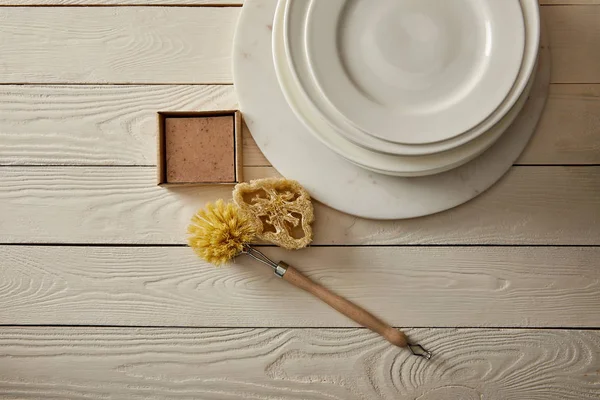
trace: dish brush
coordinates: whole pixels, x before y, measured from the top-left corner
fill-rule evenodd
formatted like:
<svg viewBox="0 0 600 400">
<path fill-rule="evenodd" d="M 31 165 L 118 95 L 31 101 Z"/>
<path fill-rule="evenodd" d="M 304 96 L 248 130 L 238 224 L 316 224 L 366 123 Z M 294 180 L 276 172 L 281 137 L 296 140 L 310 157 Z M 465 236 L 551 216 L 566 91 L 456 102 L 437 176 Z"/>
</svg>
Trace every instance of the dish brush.
<svg viewBox="0 0 600 400">
<path fill-rule="evenodd" d="M 272 268 L 276 276 L 312 294 L 339 312 L 361 325 L 379 334 L 391 343 L 399 347 L 407 348 L 415 355 L 429 360 L 433 354 L 419 345 L 409 343 L 405 334 L 391 326 L 354 303 L 332 292 L 305 276 L 296 269 L 282 261 L 275 263 L 264 254 L 249 244 L 255 237 L 257 230 L 252 220 L 252 216 L 242 212 L 238 205 L 220 200 L 215 203 L 210 203 L 193 217 L 188 230 L 190 235 L 189 244 L 200 257 L 208 262 L 218 266 L 228 263 L 239 255 L 246 255 Z"/>
</svg>

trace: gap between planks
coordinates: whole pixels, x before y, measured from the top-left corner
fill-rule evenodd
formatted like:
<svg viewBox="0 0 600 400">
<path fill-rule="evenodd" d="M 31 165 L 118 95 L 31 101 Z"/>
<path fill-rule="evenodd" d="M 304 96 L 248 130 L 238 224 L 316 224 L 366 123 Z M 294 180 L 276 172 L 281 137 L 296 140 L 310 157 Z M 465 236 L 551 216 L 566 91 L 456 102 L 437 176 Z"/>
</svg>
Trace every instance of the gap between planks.
<svg viewBox="0 0 600 400">
<path fill-rule="evenodd" d="M 496 244 L 492 243 L 472 244 L 442 244 L 428 243 L 420 244 L 415 244 L 311 244 L 306 248 L 337 248 L 341 249 L 346 248 L 399 248 L 408 247 L 441 248 L 496 247 L 503 247 L 542 248 L 546 247 L 555 248 L 591 248 L 600 247 L 600 245 L 590 244 Z M 93 248 L 112 247 L 117 248 L 121 247 L 128 248 L 175 248 L 188 247 L 188 245 L 183 243 L 166 244 L 138 243 L 77 243 L 67 242 L 63 243 L 57 242 L 37 242 L 1 243 L 0 241 L 0 246 L 11 246 L 15 247 L 24 246 L 47 247 L 88 247 Z M 261 249 L 270 248 L 276 248 L 276 245 L 261 242 L 253 243 L 253 246 Z"/>
</svg>

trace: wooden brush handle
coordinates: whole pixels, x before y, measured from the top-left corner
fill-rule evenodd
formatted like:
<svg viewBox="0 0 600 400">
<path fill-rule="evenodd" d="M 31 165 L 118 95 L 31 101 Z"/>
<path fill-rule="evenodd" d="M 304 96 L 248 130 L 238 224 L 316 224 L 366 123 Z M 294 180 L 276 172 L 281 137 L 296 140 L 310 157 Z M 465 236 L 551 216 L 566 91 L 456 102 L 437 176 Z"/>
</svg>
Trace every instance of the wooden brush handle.
<svg viewBox="0 0 600 400">
<path fill-rule="evenodd" d="M 408 344 L 406 336 L 400 331 L 392 327 L 362 308 L 342 297 L 333 293 L 327 289 L 311 280 L 294 268 L 280 261 L 276 274 L 288 282 L 314 295 L 339 312 L 361 325 L 381 335 L 391 343 L 400 347 L 406 347 Z"/>
</svg>

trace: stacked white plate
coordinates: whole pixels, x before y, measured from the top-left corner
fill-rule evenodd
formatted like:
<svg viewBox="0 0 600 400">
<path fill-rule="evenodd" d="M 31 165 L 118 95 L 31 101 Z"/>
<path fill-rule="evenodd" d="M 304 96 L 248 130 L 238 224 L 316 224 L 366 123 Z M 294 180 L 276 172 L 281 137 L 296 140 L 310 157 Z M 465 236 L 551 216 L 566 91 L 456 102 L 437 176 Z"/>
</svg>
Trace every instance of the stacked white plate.
<svg viewBox="0 0 600 400">
<path fill-rule="evenodd" d="M 325 202 L 337 208 L 357 215 L 379 218 L 412 217 L 446 209 L 472 198 L 474 194 L 455 196 L 424 208 L 405 203 L 425 194 L 435 194 L 434 184 L 447 194 L 452 170 L 461 175 L 464 182 L 472 179 L 486 182 L 466 186 L 470 192 L 484 190 L 502 175 L 495 171 L 493 179 L 483 179 L 476 173 L 466 173 L 458 168 L 483 155 L 500 139 L 520 114 L 532 89 L 539 52 L 540 22 L 537 0 L 246 0 L 236 36 L 234 59 L 234 79 L 242 110 L 257 142 L 271 163 L 287 176 L 299 180 Z M 391 189 L 414 191 L 398 197 L 401 206 L 415 209 L 408 212 L 366 210 L 388 204 L 369 200 L 369 204 L 355 205 L 341 204 L 351 191 L 341 189 L 342 195 L 333 194 L 321 176 L 291 168 L 291 161 L 308 163 L 317 162 L 334 174 L 329 186 L 336 184 L 335 174 L 345 178 L 361 170 L 359 184 L 366 177 Z M 265 67 L 265 35 L 251 32 L 251 24 L 258 24 L 268 20 L 271 64 Z M 281 124 L 288 124 L 292 133 L 266 132 L 274 124 L 260 119 L 272 118 L 275 112 Z M 285 151 L 280 135 L 300 144 L 288 149 L 291 154 L 284 161 L 274 151 Z M 323 146 L 336 155 L 317 161 L 298 155 L 322 152 Z M 298 123 L 318 141 L 312 142 L 299 136 Z M 271 105 L 271 114 L 255 103 L 260 99 Z M 519 142 L 519 155 L 527 140 Z M 267 76 L 273 68 L 276 76 Z M 283 94 L 285 105 L 278 101 Z"/>
<path fill-rule="evenodd" d="M 523 105 L 538 53 L 539 19 L 536 5 L 526 16 L 519 0 L 280 0 L 273 24 L 273 50 L 275 67 L 281 88 L 295 114 L 321 142 L 352 163 L 378 173 L 401 176 L 423 176 L 442 172 L 466 163 L 490 147 L 508 127 Z"/>
</svg>

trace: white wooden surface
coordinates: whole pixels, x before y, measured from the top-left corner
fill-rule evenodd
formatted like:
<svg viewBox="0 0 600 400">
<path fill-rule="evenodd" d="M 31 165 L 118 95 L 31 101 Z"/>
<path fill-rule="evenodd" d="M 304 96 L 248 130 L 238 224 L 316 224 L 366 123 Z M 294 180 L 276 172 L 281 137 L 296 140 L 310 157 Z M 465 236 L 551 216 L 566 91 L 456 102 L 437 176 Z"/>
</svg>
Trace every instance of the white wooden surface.
<svg viewBox="0 0 600 400">
<path fill-rule="evenodd" d="M 230 44 L 242 1 L 208 0 L 0 0 L 0 353 L 0 398 L 178 398 L 225 399 L 245 397 L 257 399 L 600 399 L 600 61 L 600 2 L 596 0 L 543 0 L 542 15 L 548 27 L 553 57 L 553 83 L 547 109 L 528 149 L 502 181 L 476 200 L 449 212 L 415 220 L 380 222 L 352 218 L 317 204 L 316 246 L 296 253 L 266 247 L 272 257 L 286 259 L 322 283 L 371 310 L 397 326 L 426 328 L 408 330 L 410 337 L 436 352 L 435 360 L 425 363 L 387 344 L 247 260 L 221 270 L 202 263 L 183 245 L 188 217 L 206 201 L 230 195 L 226 188 L 199 188 L 168 191 L 154 187 L 156 110 L 198 110 L 235 107 L 237 102 L 231 82 Z M 276 174 L 245 131 L 244 156 L 247 178 Z"/>
<path fill-rule="evenodd" d="M 598 398 L 600 350 L 600 333 L 596 331 L 560 330 L 420 329 L 407 331 L 412 339 L 427 343 L 440 356 L 427 363 L 381 341 L 376 335 L 363 330 L 301 329 L 264 329 L 260 328 L 216 329 L 52 328 L 11 327 L 0 330 L 0 392 L 4 398 L 46 399 L 50 398 L 205 399 L 279 399 L 344 400 L 373 399 L 428 400 L 533 399 L 590 400 Z"/>
<path fill-rule="evenodd" d="M 0 107 L 6 112 L 0 113 L 0 131 L 3 135 L 0 150 L 0 165 L 155 165 L 156 153 L 154 138 L 156 121 L 154 115 L 155 110 L 177 110 L 184 111 L 237 108 L 237 103 L 233 86 L 228 85 L 0 85 Z M 518 161 L 519 165 L 540 164 L 600 164 L 600 84 L 551 85 L 547 107 L 536 133 L 527 149 Z M 269 164 L 246 131 L 244 138 L 244 165 L 249 166 L 264 166 Z"/>
<path fill-rule="evenodd" d="M 0 75 L 0 83 L 133 83 L 226 83 L 231 81 L 231 48 L 235 24 L 240 11 L 239 7 L 10 7 L 1 8 L 0 27 L 3 48 Z"/>
<path fill-rule="evenodd" d="M 270 269 L 242 257 L 226 271 L 201 262 L 187 247 L 1 246 L 4 261 L 0 268 L 7 290 L 0 293 L 0 321 L 22 324 L 44 324 L 127 325 L 227 327 L 234 326 L 349 327 L 355 324 L 302 291 L 290 287 L 271 273 Z M 598 302 L 600 294 L 600 248 L 596 247 L 385 247 L 317 247 L 309 251 L 290 253 L 273 247 L 264 250 L 276 259 L 283 259 L 299 268 L 312 278 L 329 286 L 349 298 L 360 299 L 362 305 L 396 326 L 585 327 L 600 325 Z M 277 307 L 273 307 L 273 298 L 279 299 Z"/>
<path fill-rule="evenodd" d="M 209 6 L 238 6 L 243 4 L 244 0 L 150 0 L 143 1 L 141 0 L 0 0 L 0 6 L 41 5 L 55 6 L 78 5 L 146 5 L 150 6 L 167 5 Z M 539 0 L 540 5 L 582 5 L 599 4 L 600 0 Z"/>
<path fill-rule="evenodd" d="M 112 167 L 9 166 L 0 168 L 0 198 L 4 214 L 0 222 L 0 243 L 106 243 L 185 244 L 186 228 L 193 213 L 207 202 L 220 198 L 231 198 L 231 188 L 220 186 L 168 190 L 155 186 L 155 167 Z M 364 245 L 453 244 L 600 245 L 600 166 L 543 166 L 537 167 L 521 166 L 514 168 L 495 186 L 469 203 L 446 212 L 416 219 L 383 222 L 358 218 L 315 204 L 314 245 Z M 270 167 L 246 167 L 243 172 L 246 180 L 275 175 L 275 170 Z"/>
<path fill-rule="evenodd" d="M 240 7 L 3 7 L 0 28 L 3 48 L 2 67 L 0 71 L 0 83 L 27 83 L 31 84 L 52 83 L 133 83 L 172 84 L 231 83 L 231 69 L 232 38 Z M 542 9 L 552 47 L 552 83 L 597 83 L 600 78 L 600 53 L 592 50 L 600 40 L 600 9 L 593 5 L 583 6 L 549 6 Z"/>
</svg>

